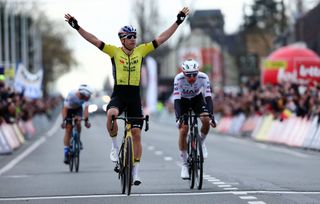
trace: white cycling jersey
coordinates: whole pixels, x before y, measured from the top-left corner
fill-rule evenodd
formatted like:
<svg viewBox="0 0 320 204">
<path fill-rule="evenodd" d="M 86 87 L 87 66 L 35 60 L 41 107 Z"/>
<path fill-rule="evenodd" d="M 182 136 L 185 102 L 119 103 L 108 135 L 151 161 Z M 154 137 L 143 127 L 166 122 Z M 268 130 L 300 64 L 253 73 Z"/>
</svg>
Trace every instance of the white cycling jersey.
<svg viewBox="0 0 320 204">
<path fill-rule="evenodd" d="M 173 100 L 184 98 L 186 98 L 190 99 L 196 96 L 202 92 L 204 96 L 205 97 L 210 96 L 211 98 L 211 91 L 210 82 L 208 77 L 207 74 L 203 73 L 204 72 L 199 72 L 197 76 L 196 81 L 192 84 L 189 83 L 183 73 L 182 72 L 177 75 L 176 76 L 174 80 L 174 85 Z"/>
<path fill-rule="evenodd" d="M 75 109 L 80 107 L 84 105 L 87 106 L 90 104 L 87 101 L 79 99 L 76 95 L 77 91 L 75 90 L 70 92 L 69 91 L 68 95 L 64 101 L 64 106 L 70 109 Z"/>
</svg>

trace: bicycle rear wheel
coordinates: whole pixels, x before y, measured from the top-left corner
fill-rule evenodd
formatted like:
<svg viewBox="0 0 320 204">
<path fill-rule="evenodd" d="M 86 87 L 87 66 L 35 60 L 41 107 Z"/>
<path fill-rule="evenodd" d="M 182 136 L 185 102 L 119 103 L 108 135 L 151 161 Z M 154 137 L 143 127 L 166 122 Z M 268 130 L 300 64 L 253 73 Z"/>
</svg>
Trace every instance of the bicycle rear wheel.
<svg viewBox="0 0 320 204">
<path fill-rule="evenodd" d="M 189 185 L 190 189 L 193 189 L 194 187 L 195 180 L 194 163 L 195 154 L 194 151 L 194 144 L 193 133 L 190 133 L 189 137 L 188 138 L 188 162 L 189 178 Z"/>
<path fill-rule="evenodd" d="M 75 147 L 74 150 L 74 156 L 73 158 L 75 167 L 75 171 L 77 172 L 79 171 L 80 161 L 80 142 L 78 138 L 77 141 L 74 142 Z"/>
<path fill-rule="evenodd" d="M 133 180 L 132 176 L 133 162 L 133 148 L 132 139 L 131 137 L 127 137 L 126 140 L 126 152 L 125 169 L 126 181 L 127 195 L 130 195 L 131 193 L 131 188 Z"/>
<path fill-rule="evenodd" d="M 195 137 L 196 145 L 196 159 L 194 163 L 195 181 L 198 190 L 200 190 L 202 188 L 203 178 L 203 161 L 204 161 L 203 157 L 203 153 L 202 149 L 201 140 L 198 134 L 196 138 Z"/>
</svg>

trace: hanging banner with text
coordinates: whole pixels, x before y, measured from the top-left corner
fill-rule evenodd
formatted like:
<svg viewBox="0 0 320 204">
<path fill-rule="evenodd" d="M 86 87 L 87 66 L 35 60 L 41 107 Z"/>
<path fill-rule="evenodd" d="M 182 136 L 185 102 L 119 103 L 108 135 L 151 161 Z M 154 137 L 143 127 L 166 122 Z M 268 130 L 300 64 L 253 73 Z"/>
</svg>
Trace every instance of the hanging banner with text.
<svg viewBox="0 0 320 204">
<path fill-rule="evenodd" d="M 43 71 L 42 69 L 35 73 L 34 74 L 28 71 L 23 64 L 19 63 L 17 67 L 14 82 L 14 86 L 15 90 L 19 92 L 23 92 L 25 97 L 33 99 L 37 99 L 42 97 L 42 91 L 41 87 L 43 78 Z"/>
</svg>

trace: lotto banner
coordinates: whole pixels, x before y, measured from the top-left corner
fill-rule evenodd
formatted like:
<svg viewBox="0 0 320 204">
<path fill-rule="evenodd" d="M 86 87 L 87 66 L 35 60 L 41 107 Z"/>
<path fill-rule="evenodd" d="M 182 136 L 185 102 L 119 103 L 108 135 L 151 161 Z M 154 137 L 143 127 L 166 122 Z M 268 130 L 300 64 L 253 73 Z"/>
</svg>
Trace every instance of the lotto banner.
<svg viewBox="0 0 320 204">
<path fill-rule="evenodd" d="M 261 80 L 263 84 L 276 84 L 280 83 L 291 82 L 303 84 L 308 84 L 311 82 L 320 82 L 320 60 L 319 56 L 311 50 L 304 48 L 299 48 L 291 46 L 281 48 L 270 55 L 267 59 L 263 61 L 261 71 Z"/>
</svg>

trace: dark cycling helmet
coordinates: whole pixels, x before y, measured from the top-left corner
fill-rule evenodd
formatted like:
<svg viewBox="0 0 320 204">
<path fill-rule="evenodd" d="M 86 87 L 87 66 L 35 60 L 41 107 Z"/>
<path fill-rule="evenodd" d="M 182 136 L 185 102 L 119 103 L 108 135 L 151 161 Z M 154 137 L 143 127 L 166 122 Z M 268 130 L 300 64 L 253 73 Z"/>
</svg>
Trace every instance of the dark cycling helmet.
<svg viewBox="0 0 320 204">
<path fill-rule="evenodd" d="M 91 88 L 87 85 L 85 84 L 83 84 L 79 86 L 78 90 L 80 93 L 80 94 L 85 96 L 89 98 L 90 98 L 93 92 Z"/>
<path fill-rule="evenodd" d="M 199 66 L 198 62 L 192 59 L 187 59 L 189 60 L 184 61 L 181 66 L 183 72 L 185 73 L 194 72 L 198 72 L 199 70 Z"/>
<path fill-rule="evenodd" d="M 136 35 L 136 30 L 132 25 L 128 25 L 123 27 L 119 30 L 118 35 L 118 36 L 121 40 L 121 38 L 124 38 L 129 35 Z"/>
</svg>

